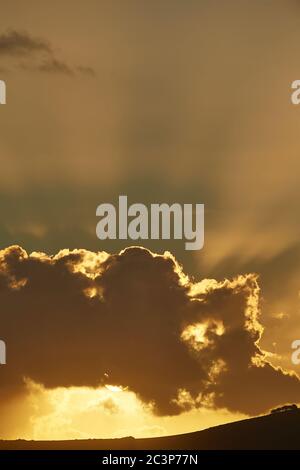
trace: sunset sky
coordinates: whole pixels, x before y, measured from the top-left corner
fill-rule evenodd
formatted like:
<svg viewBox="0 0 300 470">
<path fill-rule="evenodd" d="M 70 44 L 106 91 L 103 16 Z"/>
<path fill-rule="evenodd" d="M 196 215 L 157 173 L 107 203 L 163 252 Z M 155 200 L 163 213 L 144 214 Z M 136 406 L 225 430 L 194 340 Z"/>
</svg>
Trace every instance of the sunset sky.
<svg viewBox="0 0 300 470">
<path fill-rule="evenodd" d="M 299 211 L 300 189 L 300 106 L 291 105 L 291 83 L 300 77 L 300 3 L 296 0 L 141 0 L 26 0 L 0 0 L 0 79 L 7 83 L 7 104 L 0 107 L 0 338 L 7 343 L 7 365 L 0 365 L 0 438 L 58 439 L 87 437 L 152 436 L 186 432 L 263 413 L 275 406 L 290 402 L 300 403 L 300 366 L 291 364 L 291 342 L 300 338 L 300 222 Z M 205 245 L 201 251 L 185 251 L 183 241 L 100 241 L 96 236 L 96 207 L 103 202 L 116 203 L 120 194 L 127 194 L 130 203 L 205 203 Z"/>
</svg>

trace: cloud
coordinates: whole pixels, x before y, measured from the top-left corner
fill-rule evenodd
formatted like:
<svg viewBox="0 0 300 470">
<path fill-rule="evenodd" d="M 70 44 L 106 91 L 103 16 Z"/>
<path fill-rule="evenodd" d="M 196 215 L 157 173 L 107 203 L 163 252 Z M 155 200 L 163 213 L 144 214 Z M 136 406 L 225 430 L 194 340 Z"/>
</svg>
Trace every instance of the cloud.
<svg viewBox="0 0 300 470">
<path fill-rule="evenodd" d="M 74 75 L 74 70 L 65 63 L 54 58 L 50 58 L 52 59 L 45 61 L 41 64 L 39 65 L 38 70 L 49 73 L 60 73 L 68 75 Z"/>
<path fill-rule="evenodd" d="M 27 56 L 38 51 L 46 52 L 48 54 L 52 54 L 52 49 L 49 43 L 44 40 L 31 37 L 28 33 L 24 32 L 13 31 L 9 31 L 0 35 L 0 56 Z"/>
<path fill-rule="evenodd" d="M 133 247 L 113 255 L 102 252 L 95 253 L 84 250 L 63 250 L 54 256 L 38 253 L 28 254 L 17 245 L 0 251 L 1 338 L 7 343 L 7 365 L 0 368 L 0 402 L 4 408 L 8 398 L 24 393 L 28 379 L 48 389 L 75 386 L 79 387 L 120 386 L 134 393 L 158 415 L 175 415 L 187 410 L 199 407 L 223 408 L 255 415 L 281 403 L 299 401 L 300 385 L 298 377 L 271 365 L 268 354 L 258 346 L 263 330 L 259 317 L 259 288 L 256 276 L 250 274 L 223 281 L 203 280 L 197 283 L 190 280 L 171 254 L 156 255 L 143 248 Z"/>
<path fill-rule="evenodd" d="M 57 73 L 71 76 L 76 74 L 93 75 L 95 74 L 94 69 L 87 66 L 77 65 L 71 66 L 65 61 L 58 58 L 50 42 L 44 39 L 34 37 L 26 32 L 22 32 L 12 30 L 0 35 L 0 58 L 18 59 L 17 65 L 24 70 L 32 70 L 50 73 Z"/>
<path fill-rule="evenodd" d="M 94 76 L 96 75 L 95 71 L 92 67 L 84 66 L 77 66 L 76 69 L 79 72 L 83 74 L 90 75 L 90 76 Z"/>
</svg>

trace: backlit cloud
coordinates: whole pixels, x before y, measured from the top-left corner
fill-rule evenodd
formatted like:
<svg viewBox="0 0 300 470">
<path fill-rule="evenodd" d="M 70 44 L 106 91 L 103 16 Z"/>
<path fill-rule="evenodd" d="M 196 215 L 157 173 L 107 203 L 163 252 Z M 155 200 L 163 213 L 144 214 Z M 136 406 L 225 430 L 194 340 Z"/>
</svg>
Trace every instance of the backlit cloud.
<svg viewBox="0 0 300 470">
<path fill-rule="evenodd" d="M 174 415 L 199 407 L 221 408 L 248 414 L 261 413 L 278 404 L 299 400 L 300 384 L 298 377 L 272 366 L 269 355 L 259 347 L 259 343 L 263 329 L 260 320 L 258 280 L 254 274 L 241 275 L 231 280 L 204 280 L 198 283 L 191 281 L 171 254 L 156 255 L 143 248 L 129 248 L 117 254 L 95 253 L 84 250 L 63 250 L 53 257 L 38 252 L 28 255 L 21 247 L 13 246 L 0 252 L 1 337 L 7 342 L 7 365 L 0 368 L 1 406 L 4 410 L 7 398 L 25 393 L 27 379 L 40 384 L 47 389 L 62 387 L 96 387 L 109 385 L 111 391 L 124 390 L 132 392 L 158 415 Z M 113 413 L 114 407 L 112 402 L 107 402 L 105 408 Z"/>
</svg>

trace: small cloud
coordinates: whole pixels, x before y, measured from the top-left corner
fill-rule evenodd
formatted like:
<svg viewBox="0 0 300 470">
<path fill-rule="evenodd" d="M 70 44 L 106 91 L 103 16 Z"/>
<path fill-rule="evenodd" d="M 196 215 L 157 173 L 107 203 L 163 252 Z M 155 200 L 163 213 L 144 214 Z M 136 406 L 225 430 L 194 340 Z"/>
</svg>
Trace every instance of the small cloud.
<svg viewBox="0 0 300 470">
<path fill-rule="evenodd" d="M 6 228 L 9 233 L 14 236 L 19 236 L 20 234 L 33 236 L 34 238 L 41 239 L 46 235 L 47 231 L 47 227 L 44 225 L 40 223 L 36 222 L 30 222 L 32 223 L 27 223 L 23 225 L 18 226 L 14 225 L 7 225 Z"/>
<path fill-rule="evenodd" d="M 59 73 L 69 75 L 74 75 L 74 70 L 65 63 L 61 61 L 56 59 L 54 57 L 50 59 L 45 61 L 37 67 L 38 70 L 42 72 L 51 73 Z"/>
<path fill-rule="evenodd" d="M 92 67 L 82 66 L 77 66 L 76 70 L 80 73 L 84 74 L 85 75 L 94 76 L 96 75 L 95 71 Z"/>
<path fill-rule="evenodd" d="M 41 51 L 50 54 L 52 53 L 52 49 L 48 42 L 41 39 L 33 38 L 27 32 L 8 31 L 0 36 L 0 56 L 26 56 L 38 51 L 41 52 Z"/>
<path fill-rule="evenodd" d="M 282 312 L 279 312 L 272 314 L 271 317 L 277 320 L 281 320 L 289 318 L 289 314 Z"/>
<path fill-rule="evenodd" d="M 89 66 L 77 65 L 70 65 L 64 60 L 58 57 L 54 49 L 48 40 L 34 37 L 28 33 L 11 30 L 0 35 L 0 56 L 7 60 L 18 60 L 14 65 L 28 71 L 37 71 L 52 74 L 65 74 L 63 75 L 73 76 L 77 73 L 88 76 L 94 76 L 95 72 L 93 68 Z M 22 62 L 18 61 L 22 58 Z"/>
</svg>

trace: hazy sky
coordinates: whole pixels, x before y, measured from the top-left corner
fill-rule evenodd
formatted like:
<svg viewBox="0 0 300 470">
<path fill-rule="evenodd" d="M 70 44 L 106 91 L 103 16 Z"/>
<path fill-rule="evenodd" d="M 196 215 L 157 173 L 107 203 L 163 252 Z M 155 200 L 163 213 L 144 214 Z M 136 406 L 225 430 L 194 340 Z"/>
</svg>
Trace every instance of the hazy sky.
<svg viewBox="0 0 300 470">
<path fill-rule="evenodd" d="M 100 242 L 95 235 L 97 205 L 103 202 L 116 202 L 119 194 L 127 194 L 131 202 L 185 202 L 205 204 L 205 248 L 198 252 L 185 252 L 183 242 L 142 242 L 144 246 L 159 254 L 169 249 L 183 265 L 183 271 L 199 281 L 205 278 L 222 279 L 253 272 L 259 274 L 261 322 L 265 329 L 260 334 L 259 345 L 272 354 L 272 363 L 299 373 L 299 367 L 291 364 L 291 341 L 299 338 L 300 230 L 299 206 L 300 186 L 299 140 L 300 108 L 290 103 L 291 82 L 300 78 L 300 6 L 297 0 L 186 0 L 138 1 L 60 0 L 44 1 L 0 0 L 0 77 L 7 83 L 7 106 L 0 106 L 0 234 L 1 250 L 15 243 L 27 250 L 55 254 L 62 249 L 83 249 L 113 253 L 125 248 L 129 242 Z M 141 435 L 203 427 L 212 419 L 218 422 L 254 412 L 246 407 L 233 411 L 227 403 L 219 403 L 219 412 L 201 411 L 206 417 L 201 420 L 198 414 L 156 418 L 148 409 L 139 426 Z M 51 405 L 65 389 L 44 390 L 28 381 L 31 395 L 44 397 L 40 414 L 34 418 L 37 422 L 37 437 L 54 435 L 42 416 L 50 412 L 53 423 L 60 419 L 64 423 L 81 418 L 67 416 L 50 411 Z M 21 408 L 7 435 L 15 437 L 26 429 L 20 424 L 22 413 L 27 424 L 30 413 L 25 402 L 18 398 Z M 78 424 L 62 424 L 62 436 L 84 432 Z M 97 381 L 83 380 L 82 384 L 74 383 L 73 397 L 81 394 L 79 385 L 96 386 Z M 156 399 L 140 392 L 132 377 L 132 388 L 144 401 Z M 37 375 L 28 378 L 46 386 L 46 378 Z M 106 397 L 95 398 L 93 389 L 81 389 L 91 394 L 91 401 L 111 399 Z M 54 387 L 70 385 L 57 378 Z M 113 436 L 120 419 L 111 423 Z M 26 427 L 27 436 L 32 436 L 33 430 Z M 8 326 L 7 335 L 13 335 L 12 327 Z M 36 274 L 29 271 L 24 274 L 26 278 Z M 134 406 L 143 406 L 134 397 Z M 134 433 L 124 425 L 124 433 Z M 35 302 L 38 290 L 29 302 Z M 161 304 L 161 316 L 167 307 Z M 102 435 L 101 426 L 94 431 Z"/>
</svg>

